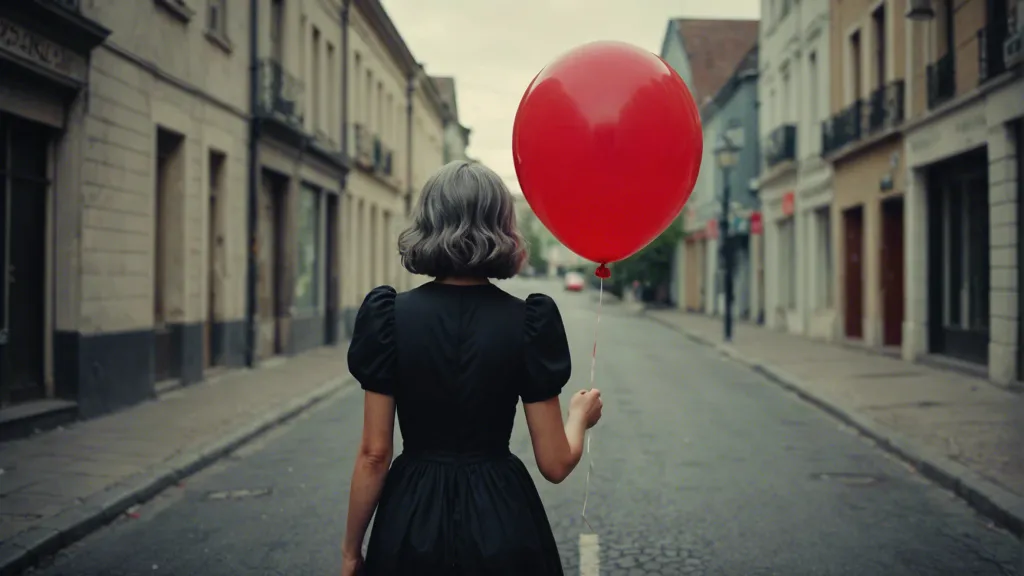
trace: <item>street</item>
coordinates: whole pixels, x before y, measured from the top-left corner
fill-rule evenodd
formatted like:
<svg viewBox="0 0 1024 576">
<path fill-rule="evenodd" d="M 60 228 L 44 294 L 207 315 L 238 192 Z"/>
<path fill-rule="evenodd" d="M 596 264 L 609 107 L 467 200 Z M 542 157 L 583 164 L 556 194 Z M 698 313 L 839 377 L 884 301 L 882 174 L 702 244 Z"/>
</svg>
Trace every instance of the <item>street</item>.
<svg viewBox="0 0 1024 576">
<path fill-rule="evenodd" d="M 605 398 L 604 416 L 592 436 L 593 469 L 587 515 L 594 537 L 581 518 L 588 457 L 562 485 L 550 485 L 537 473 L 521 409 L 511 446 L 533 472 L 558 539 L 566 574 L 580 574 L 580 557 L 597 556 L 600 574 L 817 575 L 1013 575 L 1021 569 L 1021 544 L 954 497 L 821 412 L 749 370 L 614 301 L 605 305 L 600 326 L 596 383 Z M 354 386 L 293 420 L 59 554 L 35 573 L 45 576 L 334 574 L 338 569 L 350 477 L 362 422 L 361 392 Z M 571 295 L 554 282 L 516 279 L 504 287 L 521 297 L 538 290 L 552 294 L 560 305 L 573 351 L 574 375 L 562 398 L 589 384 L 596 304 L 593 290 Z M 586 574 L 599 573 L 596 566 L 587 566 Z"/>
</svg>

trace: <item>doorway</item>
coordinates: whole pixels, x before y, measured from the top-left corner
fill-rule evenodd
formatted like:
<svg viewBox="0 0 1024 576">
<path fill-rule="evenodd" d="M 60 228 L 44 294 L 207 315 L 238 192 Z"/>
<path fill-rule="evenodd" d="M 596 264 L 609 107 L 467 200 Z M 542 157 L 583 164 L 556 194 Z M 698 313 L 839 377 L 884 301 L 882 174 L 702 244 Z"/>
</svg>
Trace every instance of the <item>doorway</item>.
<svg viewBox="0 0 1024 576">
<path fill-rule="evenodd" d="M 979 148 L 932 166 L 928 171 L 929 249 L 929 348 L 934 353 L 982 365 L 987 363 L 988 355 L 990 316 L 990 265 L 988 178 L 987 148 Z"/>
<path fill-rule="evenodd" d="M 221 229 L 220 199 L 223 195 L 225 155 L 215 151 L 210 151 L 208 162 L 209 180 L 207 223 L 207 311 L 204 327 L 204 369 L 219 364 L 220 349 L 214 337 L 216 320 L 220 310 L 219 292 L 222 266 L 223 266 L 223 235 Z"/>
<path fill-rule="evenodd" d="M 844 279 L 845 297 L 844 317 L 845 321 L 845 332 L 847 339 L 863 339 L 863 252 L 864 248 L 863 221 L 863 206 L 858 206 L 843 211 L 844 238 L 845 242 L 845 275 Z"/>
<path fill-rule="evenodd" d="M 326 259 L 327 296 L 325 302 L 325 344 L 330 345 L 338 343 L 339 285 L 339 276 L 340 264 L 339 260 L 340 248 L 339 244 L 340 240 L 338 227 L 339 217 L 339 195 L 329 194 L 326 197 L 326 233 L 325 237 L 326 247 L 325 253 Z"/>
<path fill-rule="evenodd" d="M 904 217 L 904 199 L 900 196 L 882 202 L 882 239 L 880 265 L 881 294 L 882 302 L 883 346 L 900 346 L 902 342 L 902 325 L 904 317 L 904 237 L 903 233 Z"/>
<path fill-rule="evenodd" d="M 156 136 L 157 142 L 155 208 L 154 223 L 153 306 L 154 328 L 154 378 L 157 383 L 176 377 L 176 371 L 173 366 L 174 344 L 173 333 L 168 322 L 168 283 L 171 273 L 168 264 L 172 247 L 180 246 L 180 230 L 175 231 L 171 223 L 174 206 L 184 184 L 184 136 L 158 127 Z"/>
<path fill-rule="evenodd" d="M 288 187 L 288 179 L 264 170 L 261 179 L 257 227 L 257 309 L 259 338 L 257 344 L 257 357 L 264 358 L 282 353 L 282 339 L 280 317 L 283 274 L 284 202 Z"/>
<path fill-rule="evenodd" d="M 50 132 L 48 128 L 0 112 L 0 270 L 2 274 L 0 284 L 0 406 L 44 398 L 46 394 L 44 369 L 46 329 L 45 320 L 47 213 L 49 188 L 48 167 Z"/>
</svg>

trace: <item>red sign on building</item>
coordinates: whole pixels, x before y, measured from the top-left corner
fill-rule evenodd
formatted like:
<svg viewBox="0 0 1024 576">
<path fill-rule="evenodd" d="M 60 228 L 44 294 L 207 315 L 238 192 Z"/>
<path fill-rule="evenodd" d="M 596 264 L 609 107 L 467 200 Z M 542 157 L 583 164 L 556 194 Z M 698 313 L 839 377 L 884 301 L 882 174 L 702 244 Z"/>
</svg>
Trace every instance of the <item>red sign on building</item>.
<svg viewBox="0 0 1024 576">
<path fill-rule="evenodd" d="M 750 219 L 750 231 L 751 235 L 760 235 L 763 233 L 763 229 L 762 216 L 760 212 L 756 211 L 751 214 Z"/>
<path fill-rule="evenodd" d="M 706 231 L 707 237 L 711 239 L 718 239 L 718 220 L 714 219 L 707 220 Z"/>
<path fill-rule="evenodd" d="M 782 211 L 784 216 L 789 216 L 793 214 L 795 209 L 795 196 L 794 192 L 790 191 L 783 194 L 781 205 Z"/>
</svg>

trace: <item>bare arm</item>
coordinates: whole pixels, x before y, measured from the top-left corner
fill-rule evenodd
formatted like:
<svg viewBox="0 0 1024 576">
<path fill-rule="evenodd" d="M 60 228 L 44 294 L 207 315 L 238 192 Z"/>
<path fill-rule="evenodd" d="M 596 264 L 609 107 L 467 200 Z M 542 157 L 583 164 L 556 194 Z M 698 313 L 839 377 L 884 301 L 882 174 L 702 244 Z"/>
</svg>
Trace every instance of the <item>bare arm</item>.
<svg viewBox="0 0 1024 576">
<path fill-rule="evenodd" d="M 580 460 L 583 450 L 585 432 L 587 428 L 584 418 L 571 412 L 563 425 L 560 399 L 556 396 L 544 401 L 524 404 L 527 421 L 537 465 L 544 478 L 555 484 L 561 483 L 574 469 Z"/>
<path fill-rule="evenodd" d="M 365 393 L 363 434 L 352 477 L 345 536 L 343 543 L 343 553 L 348 557 L 360 556 L 363 542 L 367 528 L 377 505 L 392 458 L 395 411 L 395 402 L 391 396 L 368 391 Z"/>
</svg>

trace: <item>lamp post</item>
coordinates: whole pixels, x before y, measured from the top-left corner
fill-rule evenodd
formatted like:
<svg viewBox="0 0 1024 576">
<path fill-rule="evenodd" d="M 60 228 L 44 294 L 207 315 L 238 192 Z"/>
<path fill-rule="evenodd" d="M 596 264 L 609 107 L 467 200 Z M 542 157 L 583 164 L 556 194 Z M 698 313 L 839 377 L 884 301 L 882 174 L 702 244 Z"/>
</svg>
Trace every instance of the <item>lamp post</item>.
<svg viewBox="0 0 1024 576">
<path fill-rule="evenodd" d="M 720 247 L 720 259 L 724 268 L 724 290 L 725 294 L 724 327 L 724 342 L 730 342 L 732 337 L 733 279 L 732 254 L 732 249 L 729 236 L 730 179 L 731 171 L 737 162 L 741 145 L 737 142 L 738 138 L 727 133 L 722 133 L 719 138 L 714 149 L 716 161 L 722 173 L 723 185 L 723 190 L 721 202 L 721 218 L 719 227 Z"/>
</svg>

